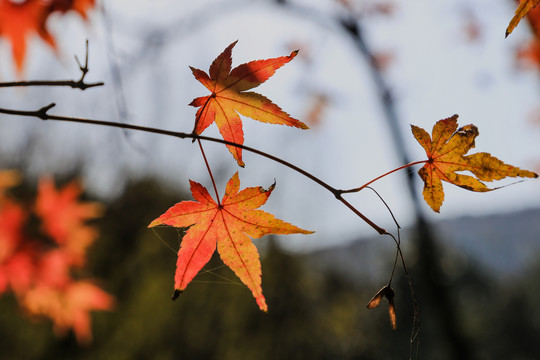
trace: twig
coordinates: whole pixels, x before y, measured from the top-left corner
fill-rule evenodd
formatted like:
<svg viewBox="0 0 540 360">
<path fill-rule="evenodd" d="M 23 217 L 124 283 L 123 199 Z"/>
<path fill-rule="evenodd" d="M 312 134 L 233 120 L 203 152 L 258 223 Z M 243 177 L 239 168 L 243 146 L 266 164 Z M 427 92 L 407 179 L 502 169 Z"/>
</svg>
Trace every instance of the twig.
<svg viewBox="0 0 540 360">
<path fill-rule="evenodd" d="M 342 194 L 343 193 L 351 193 L 358 192 L 369 186 L 369 185 L 382 178 L 395 172 L 415 165 L 422 164 L 423 164 L 429 161 L 427 160 L 421 160 L 423 161 L 419 161 L 411 162 L 396 168 L 381 175 L 373 179 L 361 186 L 360 187 L 346 190 L 343 190 Z"/>
<path fill-rule="evenodd" d="M 415 344 L 416 342 L 416 358 L 418 358 L 419 343 L 418 336 L 420 334 L 421 326 L 418 302 L 415 294 L 415 290 L 412 282 L 412 278 L 410 277 L 403 253 L 401 247 L 401 240 L 400 231 L 401 227 L 397 221 L 390 207 L 378 192 L 374 188 L 365 185 L 364 187 L 373 191 L 383 203 L 389 212 L 397 228 L 397 240 L 393 235 L 389 234 L 396 244 L 396 254 L 390 278 L 386 287 L 390 287 L 394 276 L 399 255 L 401 261 L 405 276 L 408 284 L 412 302 L 413 304 L 413 321 L 410 339 L 410 346 L 409 359 L 413 359 Z"/>
<path fill-rule="evenodd" d="M 386 230 L 378 226 L 342 197 L 344 191 L 337 189 L 310 173 L 287 161 L 263 151 L 244 145 L 221 139 L 190 133 L 171 131 L 157 128 L 134 125 L 125 123 L 121 123 L 99 120 L 52 115 L 47 112 L 57 104 L 52 103 L 37 110 L 26 111 L 0 108 L 0 113 L 11 115 L 15 115 L 29 117 L 36 117 L 43 120 L 50 120 L 79 123 L 111 127 L 145 132 L 174 137 L 182 139 L 188 139 L 208 141 L 227 145 L 237 147 L 267 158 L 283 165 L 299 173 L 315 182 L 330 192 L 341 202 L 381 235 L 389 234 Z"/>
<path fill-rule="evenodd" d="M 88 48 L 88 39 L 86 42 L 86 47 L 85 64 L 81 65 L 76 55 L 75 58 L 81 72 L 81 76 L 79 80 L 36 80 L 26 81 L 4 82 L 0 82 L 0 88 L 11 87 L 21 87 L 44 86 L 57 86 L 61 87 L 63 86 L 83 90 L 90 88 L 104 85 L 104 82 L 89 83 L 85 82 L 86 75 L 89 71 L 88 64 L 89 49 Z"/>
</svg>

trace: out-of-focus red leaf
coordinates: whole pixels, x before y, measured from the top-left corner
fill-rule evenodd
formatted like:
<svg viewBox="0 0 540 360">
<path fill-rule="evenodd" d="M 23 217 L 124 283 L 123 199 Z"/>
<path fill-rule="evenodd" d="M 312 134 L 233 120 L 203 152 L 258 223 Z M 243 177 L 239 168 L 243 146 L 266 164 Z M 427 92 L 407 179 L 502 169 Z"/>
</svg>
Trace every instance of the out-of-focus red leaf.
<svg viewBox="0 0 540 360">
<path fill-rule="evenodd" d="M 317 92 L 312 94 L 309 105 L 307 115 L 305 116 L 306 120 L 310 127 L 317 127 L 321 123 L 324 116 L 324 111 L 328 108 L 330 101 L 329 96 L 321 92 Z"/>
<path fill-rule="evenodd" d="M 72 10 L 79 14 L 83 19 L 87 19 L 89 10 L 95 7 L 95 0 L 52 0 L 49 10 L 50 13 L 57 11 L 64 13 L 68 12 L 68 11 Z"/>
<path fill-rule="evenodd" d="M 35 267 L 34 263 L 35 253 L 28 249 L 25 251 L 19 251 L 12 255 L 2 263 L 0 263 L 0 295 L 10 287 L 15 294 L 21 294 L 28 290 L 32 286 L 35 275 Z"/>
<path fill-rule="evenodd" d="M 517 65 L 521 68 L 530 69 L 540 69 L 540 39 L 535 38 L 527 44 L 518 48 L 516 54 Z"/>
<path fill-rule="evenodd" d="M 0 294 L 7 290 L 8 286 L 17 291 L 21 291 L 29 286 L 32 272 L 32 261 L 29 253 L 22 252 L 18 249 L 23 239 L 22 230 L 27 217 L 27 212 L 18 204 L 8 199 L 2 199 L 0 202 Z"/>
<path fill-rule="evenodd" d="M 0 263 L 1 263 L 15 252 L 15 250 L 21 241 L 22 235 L 22 227 L 27 215 L 23 208 L 19 205 L 9 200 L 4 200 L 0 206 Z"/>
<path fill-rule="evenodd" d="M 13 57 L 17 71 L 21 73 L 24 67 L 24 63 L 27 51 L 27 41 L 32 35 L 37 35 L 44 41 L 54 49 L 56 49 L 56 43 L 54 38 L 49 32 L 46 25 L 50 15 L 56 12 L 64 13 L 68 11 L 72 10 L 78 13 L 86 20 L 88 11 L 95 6 L 95 0 L 28 0 L 21 2 L 16 2 L 9 0 L 0 0 L 0 38 L 4 38 L 11 44 Z"/>
<path fill-rule="evenodd" d="M 61 189 L 57 190 L 51 178 L 42 178 L 39 183 L 36 204 L 36 212 L 43 221 L 43 228 L 48 235 L 59 244 L 66 244 L 74 242 L 79 242 L 79 238 L 72 236 L 85 226 L 86 221 L 97 217 L 101 214 L 102 210 L 101 206 L 97 203 L 83 202 L 79 202 L 79 198 L 82 190 L 80 185 L 76 182 L 72 182 Z M 84 242 L 89 245 L 87 238 Z"/>
<path fill-rule="evenodd" d="M 89 312 L 99 310 L 103 311 L 112 309 L 114 305 L 114 298 L 89 281 L 70 282 L 64 288 L 58 288 L 46 286 L 37 286 L 26 293 L 24 299 L 24 308 L 32 315 L 49 317 L 53 322 L 55 331 L 58 335 L 64 335 L 69 329 L 73 330 L 77 339 L 80 344 L 87 344 L 91 342 L 92 338 L 90 315 Z"/>
<path fill-rule="evenodd" d="M 73 281 L 72 268 L 82 266 L 86 259 L 86 249 L 95 239 L 98 233 L 94 228 L 86 224 L 87 220 L 95 218 L 102 210 L 98 204 L 78 201 L 82 188 L 75 182 L 57 190 L 51 179 L 45 178 L 40 181 L 36 203 L 34 207 L 35 214 L 42 223 L 42 229 L 57 245 L 52 247 L 49 240 L 44 241 L 39 237 L 34 239 L 31 231 L 26 232 L 30 210 L 5 194 L 5 190 L 16 183 L 16 173 L 0 171 L 0 294 L 11 289 L 28 315 L 49 317 L 53 322 L 55 330 L 60 335 L 69 330 L 73 330 L 80 344 L 91 342 L 90 311 L 112 309 L 114 298 L 89 281 Z"/>
</svg>

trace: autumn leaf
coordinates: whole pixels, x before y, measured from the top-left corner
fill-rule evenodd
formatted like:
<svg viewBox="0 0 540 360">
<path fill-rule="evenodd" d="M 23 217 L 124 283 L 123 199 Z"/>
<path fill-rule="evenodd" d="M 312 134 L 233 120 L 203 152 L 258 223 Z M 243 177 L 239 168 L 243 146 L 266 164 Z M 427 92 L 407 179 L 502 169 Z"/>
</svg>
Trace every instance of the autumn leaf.
<svg viewBox="0 0 540 360">
<path fill-rule="evenodd" d="M 519 5 L 515 12 L 514 16 L 511 20 L 506 30 L 505 37 L 507 37 L 511 33 L 521 20 L 525 16 L 526 16 L 528 12 L 539 4 L 540 0 L 523 0 Z"/>
<path fill-rule="evenodd" d="M 78 201 L 82 190 L 77 182 L 72 182 L 57 190 L 51 178 L 42 178 L 39 183 L 36 202 L 33 216 L 28 205 L 18 204 L 5 190 L 19 182 L 19 174 L 14 171 L 0 171 L 0 295 L 9 290 L 13 293 L 27 315 L 49 317 L 53 322 L 56 333 L 62 334 L 72 329 L 79 343 L 88 344 L 91 340 L 90 311 L 111 309 L 115 300 L 89 280 L 75 280 L 72 271 L 75 267 L 79 268 L 85 263 L 87 247 L 97 238 L 97 231 L 86 222 L 100 214 L 102 208 L 98 204 Z M 25 231 L 35 226 L 35 220 L 41 220 L 43 232 L 51 238 L 46 240 L 40 236 L 35 238 L 32 231 Z"/>
<path fill-rule="evenodd" d="M 73 11 L 79 14 L 85 21 L 88 17 L 88 13 L 95 5 L 96 0 L 51 0 L 50 12 L 58 11 L 62 13 L 65 13 L 69 11 Z"/>
<path fill-rule="evenodd" d="M 0 294 L 7 290 L 8 286 L 15 291 L 22 291 L 28 288 L 31 282 L 32 272 L 32 257 L 29 249 L 24 249 L 27 251 L 21 251 L 20 247 L 24 239 L 22 232 L 23 228 L 26 226 L 25 222 L 28 218 L 28 214 L 23 207 L 13 201 L 4 198 L 0 207 Z"/>
<path fill-rule="evenodd" d="M 95 0 L 28 0 L 20 2 L 8 0 L 0 0 L 0 38 L 4 37 L 11 43 L 12 49 L 12 54 L 17 71 L 21 73 L 23 69 L 27 48 L 27 41 L 30 35 L 39 35 L 41 39 L 54 49 L 56 49 L 56 43 L 53 37 L 47 29 L 46 24 L 51 14 L 58 12 L 63 13 L 72 10 L 78 13 L 86 20 L 88 10 L 95 6 Z"/>
<path fill-rule="evenodd" d="M 227 183 L 224 197 L 220 203 L 216 203 L 205 188 L 197 182 L 190 181 L 192 195 L 196 201 L 186 201 L 176 204 L 155 220 L 148 226 L 167 225 L 180 228 L 189 227 L 183 239 L 179 250 L 175 278 L 175 293 L 178 294 L 183 291 L 201 269 L 210 259 L 216 248 L 225 264 L 231 268 L 240 279 L 251 291 L 261 310 L 267 311 L 267 307 L 261 286 L 261 268 L 258 252 L 250 238 L 255 239 L 268 234 L 287 234 L 298 233 L 309 234 L 313 232 L 304 230 L 276 218 L 271 214 L 256 209 L 265 204 L 275 185 L 266 190 L 261 187 L 250 187 L 240 191 L 240 182 L 237 172 Z"/>
<path fill-rule="evenodd" d="M 61 288 L 38 285 L 24 294 L 23 305 L 27 312 L 35 316 L 39 315 L 48 317 L 53 321 L 55 332 L 59 335 L 64 335 L 70 328 L 74 333 L 79 344 L 83 344 L 88 345 L 92 339 L 90 311 L 103 310 L 111 310 L 114 306 L 114 298 L 94 284 L 89 281 L 74 281 L 68 283 L 65 287 Z"/>
<path fill-rule="evenodd" d="M 44 11 L 47 6 L 43 1 L 35 0 L 30 0 L 22 2 L 15 2 L 8 0 L 0 0 L 0 36 L 6 38 L 11 43 L 12 49 L 12 54 L 17 70 L 22 71 L 24 59 L 26 54 L 26 44 L 28 35 L 37 34 L 47 43 L 55 49 L 55 41 L 45 28 L 46 16 Z"/>
<path fill-rule="evenodd" d="M 57 190 L 52 179 L 45 177 L 39 180 L 38 193 L 36 201 L 36 213 L 41 217 L 45 231 L 60 245 L 69 241 L 74 241 L 69 237 L 86 223 L 85 222 L 100 216 L 102 209 L 98 203 L 88 202 L 80 202 L 79 200 L 82 190 L 80 185 L 76 182 L 72 182 Z"/>
<path fill-rule="evenodd" d="M 424 182 L 423 196 L 428 205 L 438 213 L 444 199 L 442 180 L 471 191 L 482 192 L 495 190 L 486 186 L 482 181 L 489 181 L 498 180 L 508 177 L 527 177 L 534 178 L 539 177 L 536 173 L 518 168 L 504 163 L 500 160 L 484 152 L 469 155 L 465 155 L 471 148 L 475 147 L 475 139 L 479 133 L 477 127 L 473 125 L 468 125 L 457 129 L 457 115 L 438 121 L 433 128 L 431 137 L 424 129 L 411 125 L 413 135 L 426 151 L 428 159 L 418 173 Z M 463 171 L 470 171 L 474 176 L 456 173 Z"/>
<path fill-rule="evenodd" d="M 242 124 L 239 114 L 263 122 L 291 126 L 303 129 L 308 128 L 305 124 L 291 117 L 268 99 L 258 93 L 245 91 L 260 85 L 273 75 L 277 69 L 290 61 L 298 54 L 296 50 L 289 55 L 265 60 L 258 60 L 243 64 L 231 70 L 232 61 L 231 54 L 236 42 L 230 45 L 214 60 L 209 69 L 209 73 L 191 67 L 194 77 L 210 91 L 212 95 L 196 98 L 189 104 L 198 108 L 194 132 L 200 134 L 215 121 L 224 140 L 240 144 L 244 143 Z M 240 166 L 244 166 L 242 159 L 242 149 L 228 145 L 229 150 Z"/>
<path fill-rule="evenodd" d="M 19 205 L 12 201 L 4 200 L 0 206 L 0 264 L 14 253 L 16 248 L 17 248 L 22 240 L 22 230 L 27 217 L 27 214 L 21 205 Z"/>
</svg>

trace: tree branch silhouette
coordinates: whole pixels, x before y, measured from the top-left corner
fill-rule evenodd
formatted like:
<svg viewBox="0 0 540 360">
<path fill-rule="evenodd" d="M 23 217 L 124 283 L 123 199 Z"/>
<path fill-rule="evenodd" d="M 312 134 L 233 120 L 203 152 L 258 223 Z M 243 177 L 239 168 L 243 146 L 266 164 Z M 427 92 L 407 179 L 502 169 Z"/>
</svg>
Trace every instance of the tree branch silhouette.
<svg viewBox="0 0 540 360">
<path fill-rule="evenodd" d="M 89 51 L 88 44 L 88 39 L 86 42 L 86 52 L 84 65 L 80 63 L 80 62 L 77 56 L 75 56 L 75 60 L 77 63 L 81 72 L 81 77 L 77 80 L 38 80 L 22 81 L 4 82 L 0 82 L 0 88 L 13 87 L 24 87 L 45 86 L 66 87 L 70 87 L 75 89 L 79 89 L 83 91 L 87 89 L 104 85 L 103 82 L 88 83 L 84 80 L 86 76 L 89 71 L 88 62 Z"/>
<path fill-rule="evenodd" d="M 0 114 L 39 118 L 42 120 L 49 120 L 78 123 L 118 128 L 156 134 L 183 139 L 199 140 L 220 143 L 226 145 L 234 146 L 261 156 L 281 164 L 297 172 L 315 182 L 330 192 L 341 202 L 365 222 L 381 235 L 391 235 L 388 231 L 373 222 L 346 200 L 342 196 L 346 191 L 335 188 L 319 178 L 305 170 L 285 160 L 255 148 L 217 138 L 200 135 L 193 133 L 178 132 L 157 128 L 101 120 L 89 119 L 54 115 L 48 114 L 49 110 L 56 106 L 55 102 L 36 110 L 20 110 L 0 108 Z"/>
</svg>

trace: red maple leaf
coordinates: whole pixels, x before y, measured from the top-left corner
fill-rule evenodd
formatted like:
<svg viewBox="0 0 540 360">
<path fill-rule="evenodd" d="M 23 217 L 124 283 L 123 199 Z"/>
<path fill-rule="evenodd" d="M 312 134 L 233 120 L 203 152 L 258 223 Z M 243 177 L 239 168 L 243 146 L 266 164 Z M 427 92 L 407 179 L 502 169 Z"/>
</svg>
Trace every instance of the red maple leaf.
<svg viewBox="0 0 540 360">
<path fill-rule="evenodd" d="M 79 202 L 79 198 L 82 190 L 80 185 L 76 182 L 69 183 L 61 189 L 57 190 L 51 178 L 42 178 L 39 183 L 35 210 L 42 220 L 44 230 L 55 241 L 59 244 L 65 244 L 69 242 L 76 243 L 80 246 L 84 245 L 89 245 L 87 238 L 88 234 L 83 234 L 86 221 L 98 217 L 101 213 L 101 207 L 98 203 L 84 202 Z M 74 235 L 80 235 L 84 238 L 82 242 L 79 237 Z"/>
<path fill-rule="evenodd" d="M 258 60 L 243 64 L 231 70 L 232 61 L 231 54 L 236 41 L 225 49 L 213 62 L 208 73 L 191 67 L 194 77 L 210 91 L 211 95 L 194 99 L 189 105 L 199 107 L 196 116 L 195 133 L 200 134 L 211 124 L 215 121 L 224 140 L 240 144 L 244 144 L 244 139 L 241 120 L 238 113 L 262 122 L 292 126 L 304 129 L 308 128 L 305 124 L 291 117 L 268 99 L 258 93 L 245 91 L 260 85 L 273 75 L 275 71 L 295 57 L 298 52 L 294 51 L 290 55 L 264 60 Z M 242 149 L 228 145 L 229 150 L 240 166 L 244 166 L 242 159 Z"/>
<path fill-rule="evenodd" d="M 266 190 L 261 187 L 251 187 L 239 191 L 241 185 L 237 172 L 228 182 L 225 193 L 221 203 L 216 203 L 205 188 L 198 183 L 190 181 L 192 194 L 196 201 L 185 201 L 175 205 L 157 219 L 152 222 L 149 227 L 165 224 L 180 228 L 189 227 L 184 237 L 179 251 L 175 279 L 175 289 L 178 294 L 183 291 L 201 269 L 210 259 L 216 247 L 224 263 L 232 269 L 241 280 L 252 292 L 261 310 L 266 311 L 267 307 L 261 286 L 261 268 L 258 252 L 250 238 L 259 238 L 268 234 L 312 233 L 278 219 L 268 213 L 256 209 L 265 203 L 273 190 L 274 185 Z"/>
<path fill-rule="evenodd" d="M 23 304 L 27 312 L 33 315 L 39 315 L 48 317 L 53 321 L 55 332 L 59 335 L 64 335 L 65 332 L 72 329 L 77 339 L 80 344 L 87 344 L 91 342 L 92 336 L 90 321 L 90 311 L 101 310 L 111 310 L 114 305 L 114 299 L 100 288 L 89 281 L 78 281 L 74 282 L 70 282 L 62 288 L 39 285 L 26 292 L 23 300 Z"/>
</svg>

